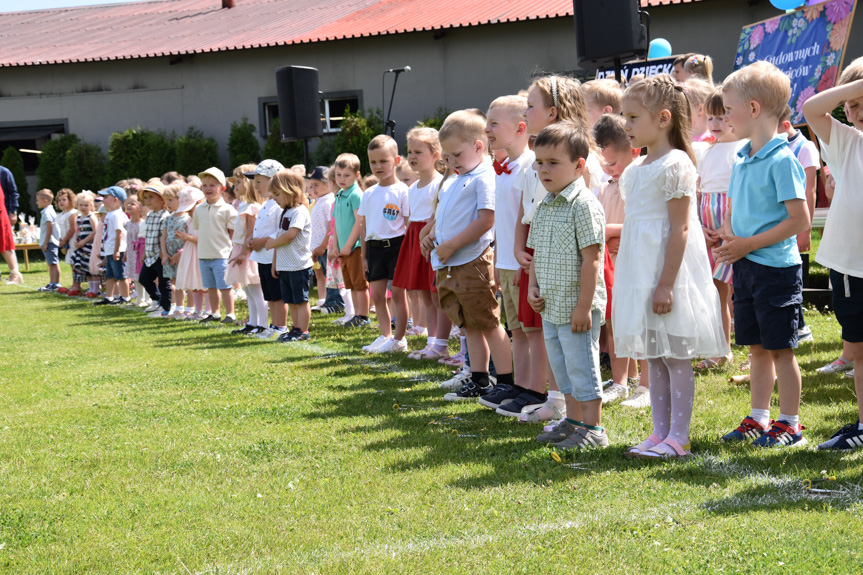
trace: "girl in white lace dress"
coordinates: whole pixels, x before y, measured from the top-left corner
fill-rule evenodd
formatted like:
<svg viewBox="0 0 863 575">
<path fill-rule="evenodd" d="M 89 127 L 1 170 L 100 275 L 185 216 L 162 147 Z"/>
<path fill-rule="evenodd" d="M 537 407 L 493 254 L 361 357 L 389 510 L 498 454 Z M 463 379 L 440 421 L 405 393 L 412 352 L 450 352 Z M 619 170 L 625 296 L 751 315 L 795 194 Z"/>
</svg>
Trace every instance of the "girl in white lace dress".
<svg viewBox="0 0 863 575">
<path fill-rule="evenodd" d="M 649 360 L 650 390 L 654 430 L 650 437 L 629 451 L 629 456 L 673 458 L 690 453 L 689 430 L 694 394 L 693 358 L 724 356 L 728 350 L 721 323 L 718 294 L 714 286 L 695 205 L 696 175 L 689 138 L 690 128 L 689 103 L 682 89 L 666 74 L 646 79 L 631 86 L 624 94 L 623 109 L 627 132 L 634 147 L 646 147 L 648 153 L 641 165 L 632 165 L 621 175 L 620 188 L 627 210 L 616 267 L 612 316 L 615 346 L 618 356 Z"/>
</svg>

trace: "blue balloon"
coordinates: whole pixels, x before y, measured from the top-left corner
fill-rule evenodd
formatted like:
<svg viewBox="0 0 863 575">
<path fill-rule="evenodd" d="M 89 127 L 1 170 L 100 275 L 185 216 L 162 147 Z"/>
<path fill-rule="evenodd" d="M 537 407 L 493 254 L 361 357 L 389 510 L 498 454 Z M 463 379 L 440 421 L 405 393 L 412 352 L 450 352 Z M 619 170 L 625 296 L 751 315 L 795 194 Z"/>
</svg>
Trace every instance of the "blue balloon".
<svg viewBox="0 0 863 575">
<path fill-rule="evenodd" d="M 770 0 L 771 4 L 775 7 L 781 10 L 792 10 L 797 8 L 804 4 L 806 0 Z"/>
<path fill-rule="evenodd" d="M 672 53 L 672 48 L 670 43 L 665 38 L 658 38 L 651 41 L 649 45 L 648 58 L 653 59 L 668 58 Z"/>
</svg>

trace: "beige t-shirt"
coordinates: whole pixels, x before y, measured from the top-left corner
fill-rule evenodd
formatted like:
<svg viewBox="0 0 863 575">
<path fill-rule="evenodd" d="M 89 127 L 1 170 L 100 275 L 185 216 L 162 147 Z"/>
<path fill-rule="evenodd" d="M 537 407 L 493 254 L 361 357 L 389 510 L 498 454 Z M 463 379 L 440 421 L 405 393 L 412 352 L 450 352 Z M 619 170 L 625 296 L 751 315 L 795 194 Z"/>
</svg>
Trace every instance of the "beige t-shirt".
<svg viewBox="0 0 863 575">
<path fill-rule="evenodd" d="M 235 209 L 220 198 L 217 202 L 212 204 L 205 202 L 196 207 L 193 218 L 193 228 L 198 231 L 198 259 L 227 259 L 230 255 L 232 244 L 229 230 L 233 230 L 237 213 Z"/>
</svg>

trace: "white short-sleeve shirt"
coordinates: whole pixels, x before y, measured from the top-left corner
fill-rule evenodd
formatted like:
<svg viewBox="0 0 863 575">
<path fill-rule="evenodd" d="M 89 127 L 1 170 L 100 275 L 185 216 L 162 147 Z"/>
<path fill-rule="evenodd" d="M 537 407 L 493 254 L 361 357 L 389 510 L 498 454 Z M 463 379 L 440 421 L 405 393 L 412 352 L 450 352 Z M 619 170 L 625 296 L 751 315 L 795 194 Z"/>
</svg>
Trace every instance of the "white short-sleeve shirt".
<svg viewBox="0 0 863 575">
<path fill-rule="evenodd" d="M 527 151 L 520 156 L 512 160 L 508 159 L 506 165 L 510 173 L 502 173 L 495 176 L 495 238 L 496 268 L 506 270 L 518 270 L 520 266 L 514 255 L 515 239 L 515 230 L 521 197 L 521 190 L 515 188 L 514 184 L 525 171 L 531 168 L 535 160 L 535 154 L 531 151 Z"/>
<path fill-rule="evenodd" d="M 357 213 L 365 218 L 366 240 L 381 240 L 394 238 L 405 235 L 408 219 L 410 215 L 410 208 L 408 187 L 400 181 L 390 186 L 374 185 L 363 194 Z"/>
<path fill-rule="evenodd" d="M 308 209 L 304 204 L 285 210 L 282 215 L 277 236 L 280 236 L 292 228 L 296 228 L 300 230 L 297 236 L 289 243 L 275 248 L 276 256 L 276 271 L 297 271 L 309 268 L 313 266 L 310 243 L 311 235 L 311 217 Z"/>
</svg>

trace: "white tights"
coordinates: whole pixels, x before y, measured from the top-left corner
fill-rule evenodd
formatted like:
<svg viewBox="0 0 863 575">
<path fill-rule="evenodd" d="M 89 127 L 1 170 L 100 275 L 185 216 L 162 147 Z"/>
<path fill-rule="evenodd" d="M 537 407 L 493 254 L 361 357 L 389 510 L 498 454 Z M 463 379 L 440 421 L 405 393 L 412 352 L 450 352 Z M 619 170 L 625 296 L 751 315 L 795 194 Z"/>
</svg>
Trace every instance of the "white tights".
<svg viewBox="0 0 863 575">
<path fill-rule="evenodd" d="M 262 288 L 260 284 L 250 284 L 243 286 L 247 297 L 247 303 L 249 311 L 249 318 L 248 323 L 253 326 L 264 327 L 268 327 L 268 306 L 264 299 Z"/>
<path fill-rule="evenodd" d="M 670 436 L 683 445 L 689 443 L 689 433 L 695 390 L 693 368 L 690 360 L 666 358 L 648 359 L 650 383 L 650 397 L 654 428 L 653 433 L 663 440 Z"/>
</svg>

